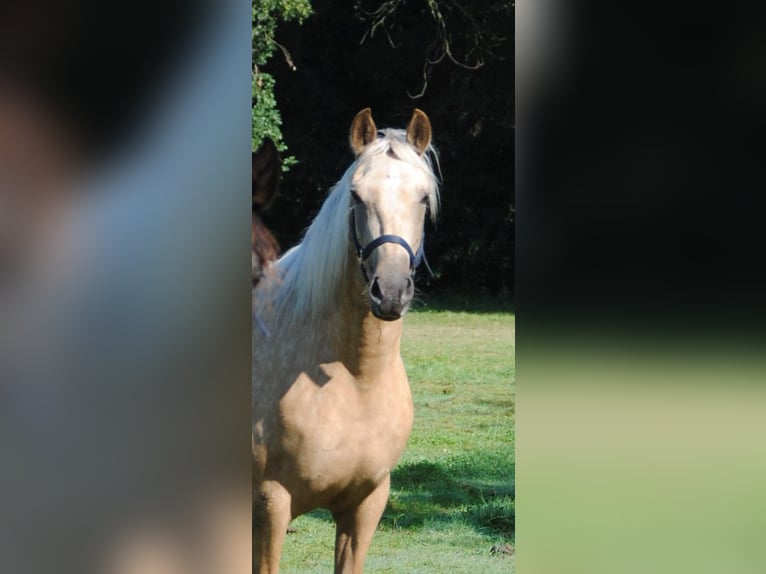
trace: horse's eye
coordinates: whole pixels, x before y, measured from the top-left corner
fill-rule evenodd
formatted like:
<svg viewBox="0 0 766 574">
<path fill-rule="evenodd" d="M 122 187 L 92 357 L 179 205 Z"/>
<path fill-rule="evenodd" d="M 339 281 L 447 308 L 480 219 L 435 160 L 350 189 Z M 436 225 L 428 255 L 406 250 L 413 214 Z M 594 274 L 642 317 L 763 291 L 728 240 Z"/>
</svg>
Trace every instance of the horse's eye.
<svg viewBox="0 0 766 574">
<path fill-rule="evenodd" d="M 428 205 L 429 201 L 428 201 L 429 199 L 427 195 L 425 195 L 421 200 L 420 204 Z"/>
<path fill-rule="evenodd" d="M 351 190 L 351 196 L 354 203 L 354 204 L 358 204 L 362 203 L 362 201 L 358 194 L 357 194 L 355 190 Z"/>
</svg>

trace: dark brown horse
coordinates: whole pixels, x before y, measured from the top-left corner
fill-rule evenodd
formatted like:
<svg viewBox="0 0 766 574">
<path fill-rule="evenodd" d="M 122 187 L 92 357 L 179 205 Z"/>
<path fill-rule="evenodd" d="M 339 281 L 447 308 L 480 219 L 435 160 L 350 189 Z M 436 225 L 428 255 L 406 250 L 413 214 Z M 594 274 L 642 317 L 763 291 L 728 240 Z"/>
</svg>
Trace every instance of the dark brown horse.
<svg viewBox="0 0 766 574">
<path fill-rule="evenodd" d="M 280 247 L 274 236 L 265 226 L 258 212 L 266 208 L 271 204 L 278 189 L 280 180 L 281 160 L 277 149 L 272 139 L 265 139 L 259 149 L 252 153 L 252 229 L 251 233 L 252 243 L 252 286 L 255 287 L 263 276 L 270 262 L 276 260 L 280 253 Z"/>
</svg>

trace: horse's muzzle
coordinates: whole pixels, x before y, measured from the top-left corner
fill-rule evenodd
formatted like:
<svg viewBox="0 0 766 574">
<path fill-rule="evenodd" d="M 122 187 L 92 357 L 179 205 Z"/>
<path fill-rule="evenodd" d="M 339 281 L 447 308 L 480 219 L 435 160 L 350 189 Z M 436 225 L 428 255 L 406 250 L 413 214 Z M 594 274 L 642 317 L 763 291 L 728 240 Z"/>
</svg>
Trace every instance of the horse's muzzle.
<svg viewBox="0 0 766 574">
<path fill-rule="evenodd" d="M 371 282 L 369 292 L 371 310 L 374 316 L 381 320 L 392 321 L 399 319 L 406 313 L 414 295 L 414 283 L 411 276 L 392 278 L 387 278 L 376 275 Z"/>
</svg>

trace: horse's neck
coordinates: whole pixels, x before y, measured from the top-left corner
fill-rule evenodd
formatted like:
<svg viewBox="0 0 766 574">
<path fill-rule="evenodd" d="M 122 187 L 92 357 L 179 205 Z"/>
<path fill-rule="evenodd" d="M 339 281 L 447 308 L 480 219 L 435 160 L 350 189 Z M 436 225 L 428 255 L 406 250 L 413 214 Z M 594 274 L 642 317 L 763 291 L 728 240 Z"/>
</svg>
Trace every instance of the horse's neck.
<svg viewBox="0 0 766 574">
<path fill-rule="evenodd" d="M 328 322 L 330 353 L 343 362 L 349 371 L 361 381 L 373 381 L 390 368 L 391 364 L 399 359 L 402 328 L 402 320 L 390 321 L 382 321 L 373 316 L 366 301 L 365 285 L 355 257 L 351 264 L 346 267 L 348 271 L 340 290 L 341 304 L 336 306 L 336 312 Z"/>
<path fill-rule="evenodd" d="M 402 330 L 402 318 L 392 322 L 381 321 L 368 312 L 363 322 L 361 343 L 358 349 L 358 356 L 359 364 L 357 376 L 362 381 L 373 382 L 383 374 L 390 371 L 391 365 L 400 360 L 400 345 Z"/>
</svg>

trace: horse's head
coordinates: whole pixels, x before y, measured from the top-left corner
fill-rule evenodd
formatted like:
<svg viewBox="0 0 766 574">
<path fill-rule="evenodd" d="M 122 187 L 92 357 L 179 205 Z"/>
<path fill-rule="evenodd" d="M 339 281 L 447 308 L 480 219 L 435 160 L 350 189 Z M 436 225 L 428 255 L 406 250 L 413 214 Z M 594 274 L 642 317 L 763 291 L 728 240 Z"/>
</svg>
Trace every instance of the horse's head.
<svg viewBox="0 0 766 574">
<path fill-rule="evenodd" d="M 263 223 L 258 213 L 272 203 L 278 189 L 280 181 L 281 159 L 275 144 L 271 139 L 265 139 L 259 149 L 252 153 L 252 225 L 251 229 L 252 251 L 252 283 L 254 288 L 264 274 L 264 268 L 272 261 L 277 259 L 280 249 L 276 240 Z"/>
<path fill-rule="evenodd" d="M 265 138 L 258 150 L 252 152 L 252 201 L 253 211 L 264 209 L 270 205 L 279 187 L 281 168 L 281 158 L 274 142 L 270 138 Z"/>
<path fill-rule="evenodd" d="M 416 108 L 406 130 L 383 130 L 381 139 L 368 107 L 357 114 L 351 126 L 350 142 L 357 159 L 350 181 L 350 200 L 352 207 L 350 222 L 351 234 L 367 281 L 371 311 L 379 319 L 390 321 L 398 319 L 407 311 L 414 295 L 414 272 L 423 257 L 423 240 L 424 220 L 429 207 L 434 211 L 436 207 L 436 181 L 425 153 L 430 150 L 431 126 L 427 115 Z"/>
</svg>

